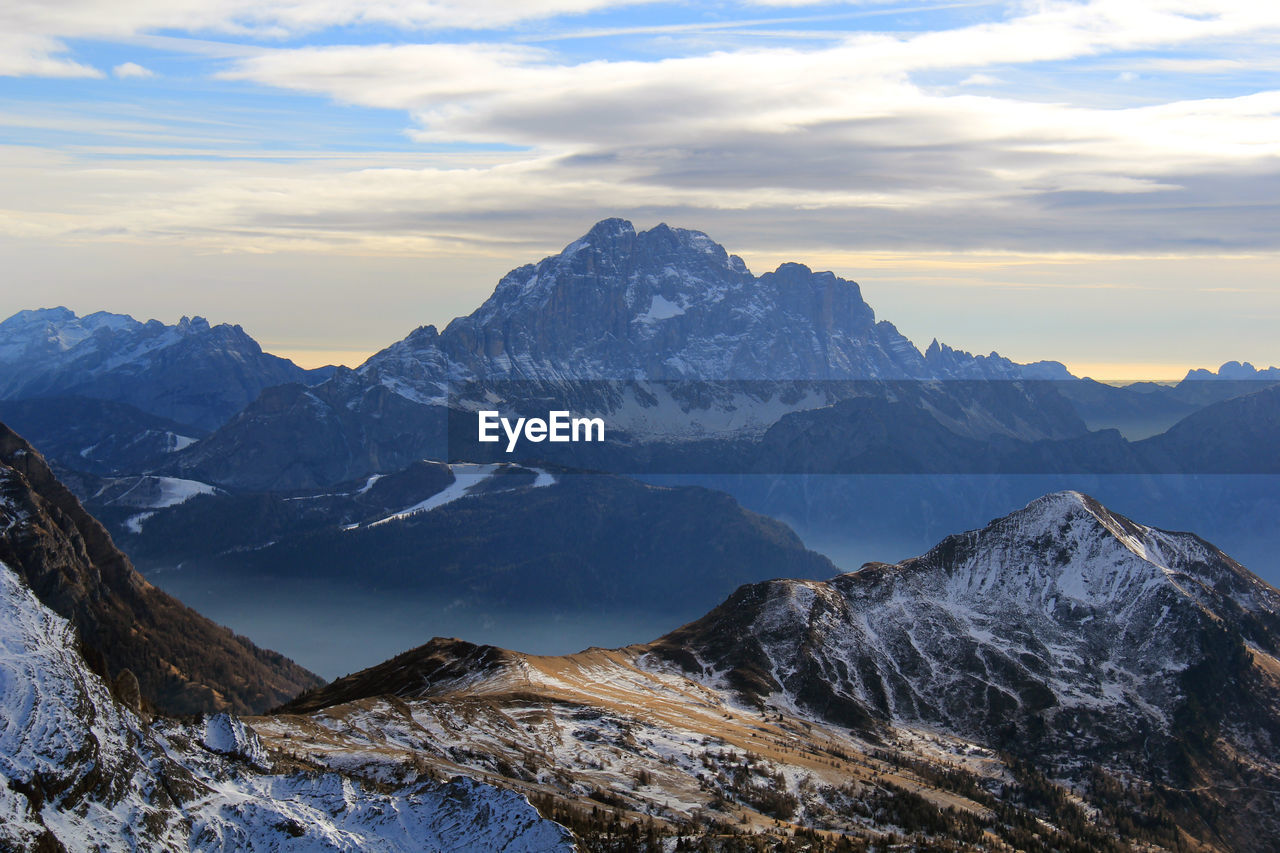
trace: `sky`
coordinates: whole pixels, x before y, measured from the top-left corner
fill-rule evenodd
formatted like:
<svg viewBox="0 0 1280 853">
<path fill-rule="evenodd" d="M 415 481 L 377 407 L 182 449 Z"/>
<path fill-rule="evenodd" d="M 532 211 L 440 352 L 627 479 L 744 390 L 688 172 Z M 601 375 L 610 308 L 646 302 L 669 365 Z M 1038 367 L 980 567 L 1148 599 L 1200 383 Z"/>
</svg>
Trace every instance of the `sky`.
<svg viewBox="0 0 1280 853">
<path fill-rule="evenodd" d="M 1081 376 L 1166 379 L 1229 360 L 1280 364 L 1280 3 L 1251 0 L 1119 0 L 1012 2 L 612 2 L 608 0 L 116 0 L 0 1 L 0 314 L 61 303 L 83 314 L 102 309 L 172 322 L 184 314 L 241 324 L 267 348 L 309 366 L 332 361 L 353 365 L 422 324 L 442 324 L 477 307 L 507 270 L 558 251 L 605 217 L 703 230 L 759 273 L 793 260 L 858 281 L 873 309 L 923 348 L 933 337 L 965 350 L 1064 362 Z"/>
</svg>

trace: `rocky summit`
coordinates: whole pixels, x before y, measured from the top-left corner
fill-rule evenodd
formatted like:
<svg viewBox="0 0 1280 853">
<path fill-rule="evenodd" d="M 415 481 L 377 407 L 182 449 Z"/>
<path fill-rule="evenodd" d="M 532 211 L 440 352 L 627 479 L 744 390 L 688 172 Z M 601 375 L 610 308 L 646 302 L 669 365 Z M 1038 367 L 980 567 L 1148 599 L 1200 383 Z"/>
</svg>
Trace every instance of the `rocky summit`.
<svg viewBox="0 0 1280 853">
<path fill-rule="evenodd" d="M 758 277 L 705 233 L 661 225 L 638 233 L 629 221 L 607 218 L 555 256 L 516 269 L 504 276 L 489 299 L 469 316 L 456 319 L 441 332 L 428 325 L 376 355 L 360 368 L 360 374 L 419 401 L 441 400 L 447 392 L 443 383 L 485 380 L 648 380 L 652 381 L 936 379 L 940 378 L 1021 379 L 1021 367 L 999 356 L 976 357 L 936 344 L 923 354 L 889 322 L 877 320 L 856 283 L 791 262 Z"/>
</svg>

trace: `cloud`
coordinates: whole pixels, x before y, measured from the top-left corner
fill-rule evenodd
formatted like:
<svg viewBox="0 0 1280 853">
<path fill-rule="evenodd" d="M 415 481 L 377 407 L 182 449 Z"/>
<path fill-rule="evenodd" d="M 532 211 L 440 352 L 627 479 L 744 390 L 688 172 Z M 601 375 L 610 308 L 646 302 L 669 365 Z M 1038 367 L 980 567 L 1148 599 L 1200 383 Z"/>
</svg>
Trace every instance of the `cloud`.
<svg viewBox="0 0 1280 853">
<path fill-rule="evenodd" d="M 1280 248 L 1274 190 L 1280 155 L 1280 92 L 1110 107 L 1073 99 L 1031 100 L 1005 84 L 998 96 L 956 88 L 950 81 L 986 86 L 996 78 L 979 69 L 1033 68 L 1037 63 L 1230 40 L 1266 42 L 1280 26 L 1280 11 L 1265 4 L 1184 0 L 1072 3 L 1047 0 L 1001 21 L 936 32 L 858 35 L 818 48 L 733 49 L 647 60 L 571 60 L 543 47 L 484 42 L 256 48 L 251 55 L 224 54 L 221 78 L 324 96 L 340 103 L 403 111 L 424 150 L 497 146 L 487 161 L 442 155 L 425 167 L 406 154 L 398 168 L 385 157 L 354 169 L 349 158 L 287 154 L 294 162 L 167 162 L 115 153 L 109 169 L 69 155 L 45 184 L 46 209 L 0 212 L 23 232 L 90 240 L 181 241 L 207 248 L 336 250 L 402 253 L 489 252 L 499 243 L 550 245 L 608 211 L 804 246 L 1105 251 L 1227 251 Z M 233 2 L 208 13 L 221 23 L 337 20 L 355 9 L 337 1 L 322 8 L 299 2 L 237 13 Z M 378 14 L 426 21 L 428 4 L 380 5 Z M 489 4 L 483 15 L 513 14 L 514 4 Z M 6 180 L 20 184 L 31 176 L 10 172 Z"/>
<path fill-rule="evenodd" d="M 48 3 L 16 2 L 0 4 L 0 76 L 102 77 L 101 71 L 62 56 L 68 53 L 67 39 L 128 40 L 163 31 L 186 33 L 218 33 L 260 39 L 280 39 L 313 33 L 336 27 L 385 27 L 407 31 L 426 31 L 438 29 L 479 29 L 501 27 L 563 15 L 583 14 L 602 9 L 641 4 L 655 0 L 393 0 L 375 3 L 361 0 L 109 0 L 60 0 Z"/>
<path fill-rule="evenodd" d="M 272 38 L 316 32 L 331 27 L 381 26 L 413 31 L 441 28 L 464 29 L 499 27 L 556 16 L 583 14 L 601 9 L 641 4 L 652 0 L 391 0 L 375 3 L 362 0 L 111 0 L 62 0 L 56 3 L 9 3 L 0 12 L 0 31 L 40 34 L 58 38 L 123 36 L 161 30 L 192 32 L 209 31 Z"/>
<path fill-rule="evenodd" d="M 237 62 L 225 77 L 332 96 L 343 102 L 409 111 L 419 126 L 413 137 L 426 144 L 460 140 L 526 146 L 569 176 L 588 175 L 646 189 L 663 199 L 716 190 L 729 206 L 751 205 L 773 192 L 796 192 L 799 205 L 912 207 L 945 203 L 1011 204 L 1011 199 L 1072 192 L 1145 194 L 1175 189 L 1181 172 L 1262 166 L 1280 156 L 1276 94 L 1116 109 L 936 91 L 913 81 L 916 72 L 963 69 L 979 63 L 1032 63 L 1237 34 L 1280 25 L 1280 12 L 1258 13 L 1252 5 L 1219 3 L 1211 15 L 1189 2 L 1135 5 L 1102 0 L 1091 4 L 1047 3 L 1022 18 L 912 36 L 863 35 L 820 50 L 753 49 L 647 61 L 591 61 L 567 65 L 548 52 L 489 45 L 349 46 L 270 51 Z"/>
<path fill-rule="evenodd" d="M 16 31 L 6 31 L 0 25 L 0 76 L 85 77 L 103 77 L 102 72 L 94 68 L 63 57 L 67 50 L 65 46 L 57 40 L 46 36 Z M 4 17 L 0 15 L 0 23 Z"/>
<path fill-rule="evenodd" d="M 121 79 L 138 78 L 147 78 L 154 77 L 155 73 L 149 69 L 133 62 L 126 62 L 113 67 L 112 72 L 114 76 Z"/>
</svg>

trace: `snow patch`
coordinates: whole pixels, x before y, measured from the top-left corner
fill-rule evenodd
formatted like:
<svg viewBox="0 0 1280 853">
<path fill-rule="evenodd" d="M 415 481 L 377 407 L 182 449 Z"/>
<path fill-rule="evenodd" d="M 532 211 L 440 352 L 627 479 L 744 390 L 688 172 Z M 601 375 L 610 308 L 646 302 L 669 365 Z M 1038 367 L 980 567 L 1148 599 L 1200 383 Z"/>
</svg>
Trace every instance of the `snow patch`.
<svg viewBox="0 0 1280 853">
<path fill-rule="evenodd" d="M 257 735 L 238 718 L 227 713 L 219 713 L 206 718 L 204 736 L 202 742 L 207 749 L 219 754 L 243 759 L 256 768 L 265 770 L 270 768 L 270 760 Z"/>
<path fill-rule="evenodd" d="M 508 469 L 512 467 L 505 463 L 480 464 L 476 463 L 456 463 L 448 465 L 455 478 L 454 482 L 441 491 L 414 505 L 372 522 L 368 526 L 372 527 L 408 517 L 417 513 L 428 512 L 463 498 L 492 477 L 501 469 Z M 528 487 L 533 488 L 549 486 L 556 482 L 556 478 L 549 472 L 540 469 L 528 468 L 536 473 L 535 481 Z M 342 528 L 348 530 L 358 528 L 360 524 L 353 524 Z"/>
<path fill-rule="evenodd" d="M 635 322 L 648 324 L 669 319 L 686 314 L 686 308 L 682 305 L 672 302 L 659 294 L 654 294 L 647 312 L 636 317 Z"/>
</svg>

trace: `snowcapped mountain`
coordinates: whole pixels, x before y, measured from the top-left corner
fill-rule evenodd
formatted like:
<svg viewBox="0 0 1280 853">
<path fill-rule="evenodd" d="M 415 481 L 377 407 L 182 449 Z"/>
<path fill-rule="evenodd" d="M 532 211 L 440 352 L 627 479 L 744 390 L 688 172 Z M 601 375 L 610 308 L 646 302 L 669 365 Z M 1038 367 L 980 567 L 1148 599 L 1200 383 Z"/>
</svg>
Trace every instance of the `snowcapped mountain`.
<svg viewBox="0 0 1280 853">
<path fill-rule="evenodd" d="M 267 751 L 251 728 L 225 713 L 188 722 L 147 719 L 114 696 L 76 650 L 80 641 L 71 625 L 44 606 L 11 568 L 0 561 L 0 848 L 8 850 L 124 851 L 251 850 L 433 851 L 538 853 L 575 850 L 572 837 L 563 827 L 542 818 L 522 796 L 460 777 L 443 784 L 424 777 L 396 788 L 378 787 Z"/>
<path fill-rule="evenodd" d="M 126 403 L 148 413 L 207 430 L 215 429 L 270 386 L 295 382 L 307 384 L 327 374 L 304 370 L 289 361 L 267 353 L 238 326 L 223 324 L 212 326 L 202 317 L 184 318 L 171 327 L 153 319 L 144 323 L 126 315 L 99 312 L 82 317 L 63 307 L 21 311 L 0 323 L 0 399 L 83 397 Z"/>
<path fill-rule="evenodd" d="M 510 410 L 536 404 L 607 415 L 611 429 L 640 444 L 758 436 L 787 412 L 824 406 L 848 396 L 924 397 L 931 411 L 952 413 L 948 426 L 972 437 L 1062 438 L 1085 432 L 1084 423 L 1043 377 L 1057 376 L 1051 364 L 1023 368 L 993 353 L 981 358 L 935 343 L 923 354 L 890 323 L 877 320 L 856 283 L 791 262 L 759 277 L 704 233 L 661 225 L 639 233 L 624 219 L 606 219 L 556 255 L 511 271 L 477 310 L 440 330 L 423 326 L 352 371 L 343 370 L 315 389 L 273 389 L 205 441 L 180 456 L 177 468 L 226 485 L 287 488 L 312 487 L 404 466 L 418 458 L 443 458 L 451 449 L 443 408 L 466 412 L 500 403 Z M 1015 390 L 1001 400 L 998 414 L 960 385 L 940 380 L 999 380 Z"/>
<path fill-rule="evenodd" d="M 521 380 L 806 380 L 957 378 L 1021 378 L 1019 366 L 995 356 L 980 360 L 954 350 L 933 348 L 928 359 L 888 322 L 878 321 L 855 283 L 792 262 L 759 277 L 704 233 L 661 225 L 638 233 L 628 221 L 607 218 L 555 256 L 513 270 L 500 281 L 492 296 L 471 315 L 454 321 L 440 334 L 430 325 L 371 358 L 358 372 L 413 399 L 442 401 L 446 382 Z"/>
<path fill-rule="evenodd" d="M 140 684 L 142 696 L 160 710 L 174 714 L 224 709 L 242 712 L 266 710 L 320 680 L 280 654 L 265 650 L 200 615 L 146 581 L 115 546 L 109 534 L 52 474 L 43 458 L 29 444 L 0 423 L 0 559 L 19 574 L 45 605 L 73 623 L 101 674 L 114 680 L 127 671 Z M 203 483 L 144 477 L 132 485 L 137 499 L 128 511 L 136 513 L 139 506 L 174 505 L 207 488 Z"/>
<path fill-rule="evenodd" d="M 1133 522 L 1078 492 L 1050 494 L 982 529 L 947 538 L 923 556 L 895 564 L 872 564 L 829 581 L 776 580 L 742 587 L 710 614 L 648 645 L 549 659 L 441 640 L 305 695 L 291 707 L 314 714 L 313 723 L 273 723 L 271 738 L 327 730 L 333 759 L 365 740 L 425 738 L 431 749 L 481 770 L 516 764 L 526 753 L 503 734 L 518 720 L 532 725 L 528 747 L 552 756 L 547 775 L 647 773 L 666 779 L 656 791 L 634 785 L 627 801 L 674 804 L 690 814 L 716 792 L 751 805 L 752 788 L 707 786 L 703 771 L 717 772 L 695 745 L 737 746 L 767 757 L 762 772 L 794 800 L 794 811 L 830 809 L 824 785 L 840 785 L 839 774 L 816 774 L 805 750 L 845 757 L 859 750 L 902 768 L 922 765 L 917 792 L 963 767 L 987 778 L 966 788 L 969 806 L 996 789 L 1018 777 L 1020 760 L 1067 787 L 1086 813 L 1080 824 L 1107 828 L 1106 810 L 1123 800 L 1132 804 L 1131 825 L 1177 827 L 1218 850 L 1266 851 L 1280 833 L 1280 593 L 1194 534 L 1165 532 Z M 476 745 L 469 760 L 432 735 L 437 726 Z M 382 694 L 410 703 L 399 711 Z"/>
<path fill-rule="evenodd" d="M 1206 664 L 1231 651 L 1223 645 L 1227 630 L 1243 659 L 1280 653 L 1280 594 L 1198 537 L 1146 528 L 1109 511 L 1083 494 L 1067 492 L 1049 495 L 979 531 L 949 537 L 925 555 L 896 565 L 872 564 L 826 583 L 779 581 L 743 588 L 712 614 L 663 640 L 693 651 L 705 663 L 727 672 L 726 683 L 763 700 L 779 695 L 811 707 L 824 702 L 828 714 L 844 706 L 856 718 L 870 717 L 933 724 L 967 735 L 997 733 L 992 724 L 1010 727 L 1000 736 L 1081 755 L 1099 743 L 1118 744 L 1175 736 L 1181 704 L 1213 697 L 1193 677 L 1229 678 L 1230 672 L 1200 673 Z"/>
<path fill-rule="evenodd" d="M 469 316 L 455 319 L 441 333 L 429 325 L 370 358 L 357 374 L 420 403 L 457 403 L 458 386 L 527 383 L 546 388 L 587 381 L 635 381 L 654 383 L 784 382 L 813 383 L 865 380 L 1023 379 L 1024 368 L 995 354 L 980 358 L 934 342 L 923 354 L 888 321 L 878 321 L 855 283 L 790 262 L 771 272 L 755 277 L 739 258 L 701 232 L 660 225 L 639 233 L 624 219 L 606 219 L 556 255 L 507 273 L 487 301 Z M 686 416 L 707 404 L 677 397 Z M 766 399 L 782 395 L 778 389 L 754 389 Z M 1048 377 L 1044 363 L 1032 369 L 1038 379 Z"/>
</svg>

